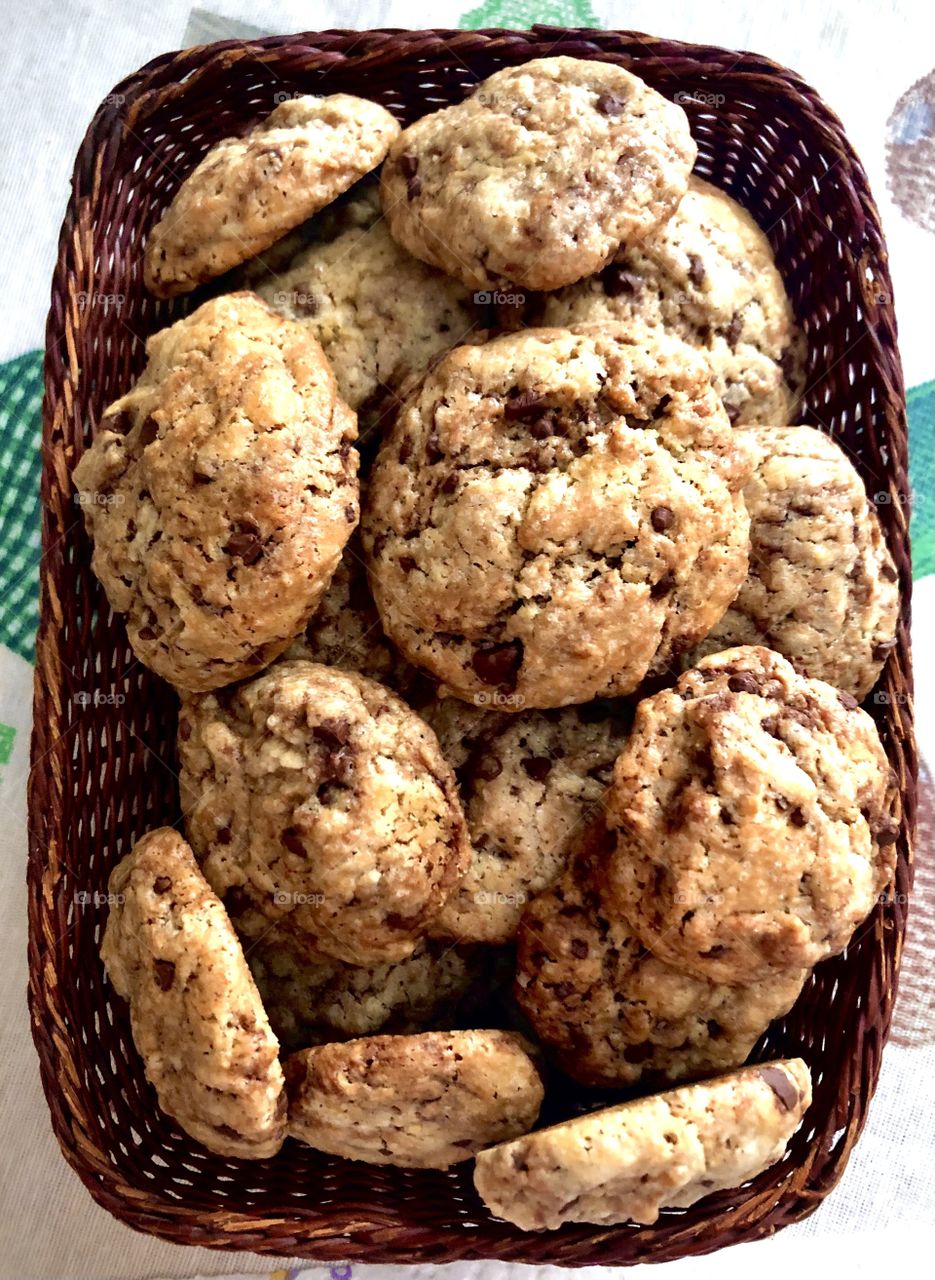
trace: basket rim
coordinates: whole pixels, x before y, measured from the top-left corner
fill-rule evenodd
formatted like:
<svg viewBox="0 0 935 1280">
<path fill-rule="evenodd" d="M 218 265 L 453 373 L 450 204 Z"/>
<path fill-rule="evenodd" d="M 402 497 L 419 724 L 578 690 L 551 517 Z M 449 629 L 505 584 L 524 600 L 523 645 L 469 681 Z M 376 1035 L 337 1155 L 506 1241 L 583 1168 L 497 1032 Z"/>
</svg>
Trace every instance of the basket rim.
<svg viewBox="0 0 935 1280">
<path fill-rule="evenodd" d="M 525 1255 L 522 1238 L 508 1248 L 496 1242 L 444 1249 L 414 1249 L 397 1218 L 372 1204 L 368 1219 L 337 1229 L 328 1214 L 297 1207 L 290 1232 L 267 1238 L 256 1214 L 200 1211 L 194 1224 L 190 1209 L 163 1196 L 144 1206 L 86 1140 L 71 1105 L 70 1060 L 64 1046 L 68 1033 L 57 1018 L 53 998 L 56 975 L 47 973 L 48 938 L 43 903 L 53 899 L 56 884 L 46 865 L 47 834 L 56 816 L 36 778 L 47 749 L 47 727 L 60 715 L 61 663 L 56 641 L 63 606 L 52 585 L 49 564 L 60 536 L 50 513 L 50 495 L 70 489 L 68 469 L 54 449 L 62 395 L 54 355 L 63 338 L 74 338 L 62 298 L 67 292 L 67 265 L 76 252 L 75 230 L 92 203 L 86 187 L 100 190 L 133 123 L 160 103 L 183 96 L 190 82 L 243 59 L 271 60 L 287 49 L 309 57 L 309 69 L 337 60 L 355 70 L 430 42 L 456 56 L 459 48 L 483 44 L 525 53 L 515 61 L 562 52 L 561 43 L 586 44 L 597 59 L 633 61 L 618 45 L 637 40 L 649 61 L 656 57 L 693 67 L 721 56 L 730 57 L 732 82 L 778 80 L 789 94 L 810 104 L 826 137 L 845 151 L 854 172 L 864 174 L 837 116 L 801 77 L 763 55 L 661 38 L 629 30 L 571 29 L 538 24 L 525 31 L 494 27 L 479 30 L 376 28 L 365 31 L 337 28 L 249 40 L 228 40 L 160 54 L 117 83 L 95 112 L 77 154 L 53 280 L 46 332 L 43 414 L 43 514 L 41 604 L 34 683 L 34 719 L 29 786 L 29 1007 L 45 1095 L 61 1151 L 97 1203 L 131 1226 L 174 1242 L 326 1261 L 346 1259 L 350 1245 L 364 1247 L 368 1260 L 394 1262 L 492 1259 L 542 1261 Z M 866 1118 L 866 1109 L 848 1129 L 831 1183 L 798 1200 L 794 1212 L 782 1216 L 784 1188 L 773 1206 L 763 1205 L 752 1215 L 739 1214 L 740 1234 L 726 1244 L 754 1239 L 813 1212 L 840 1177 Z M 668 1246 L 653 1256 L 616 1256 L 607 1249 L 620 1228 L 593 1228 L 569 1234 L 594 1242 L 592 1257 L 565 1256 L 560 1247 L 565 1233 L 549 1233 L 557 1247 L 547 1261 L 560 1265 L 628 1264 L 720 1248 L 719 1242 L 690 1249 L 674 1235 Z M 897 942 L 883 1031 L 863 1083 L 863 1100 L 868 1103 L 875 1088 L 897 985 L 900 946 Z M 911 887 L 914 805 L 909 803 L 902 819 L 903 886 Z M 908 633 L 911 583 L 904 583 L 899 650 L 911 689 L 911 658 Z M 907 786 L 914 784 L 915 763 L 911 701 L 901 708 L 900 730 L 908 744 Z M 875 203 L 865 180 L 860 216 L 874 227 L 884 245 Z M 80 405 L 82 383 L 77 354 L 68 342 L 69 388 Z M 904 429 L 906 409 L 897 353 L 892 397 Z M 891 286 L 879 304 L 883 321 L 895 330 Z M 904 433 L 892 465 L 905 475 L 907 459 Z M 883 280 L 890 286 L 884 247 L 880 264 Z M 188 66 L 188 77 L 178 80 L 179 60 Z M 905 909 L 897 920 L 900 938 L 905 928 Z"/>
</svg>

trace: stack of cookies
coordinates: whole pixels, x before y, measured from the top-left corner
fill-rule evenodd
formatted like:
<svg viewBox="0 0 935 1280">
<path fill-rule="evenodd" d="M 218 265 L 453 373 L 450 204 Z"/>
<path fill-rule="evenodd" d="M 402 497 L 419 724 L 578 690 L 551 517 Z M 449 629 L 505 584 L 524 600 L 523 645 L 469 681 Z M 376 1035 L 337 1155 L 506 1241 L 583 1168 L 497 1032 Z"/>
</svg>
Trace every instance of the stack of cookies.
<svg viewBox="0 0 935 1280">
<path fill-rule="evenodd" d="M 93 566 L 139 660 L 176 688 L 183 828 L 150 831 L 114 870 L 102 955 L 161 1106 L 196 1140 L 227 1158 L 268 1158 L 290 1137 L 347 1160 L 437 1169 L 476 1157 L 476 1187 L 492 1212 L 529 1231 L 569 1222 L 642 1222 L 748 1180 L 780 1159 L 811 1101 L 810 1071 L 800 1058 L 744 1066 L 764 1031 L 791 1008 L 816 964 L 844 950 L 892 882 L 896 833 L 894 781 L 872 719 L 860 708 L 896 641 L 897 575 L 858 474 L 829 437 L 797 421 L 804 389 L 805 347 L 765 235 L 730 197 L 692 172 L 698 152 L 684 112 L 618 65 L 557 57 L 499 71 L 464 100 L 402 129 L 380 105 L 345 95 L 288 99 L 250 132 L 215 146 L 183 184 L 146 245 L 145 283 L 160 298 L 210 286 L 193 312 L 149 340 L 144 374 L 108 411 L 74 473 L 93 544 Z M 567 1082 L 621 1090 L 621 1102 L 536 1130 L 547 1084 L 555 1113 Z"/>
</svg>

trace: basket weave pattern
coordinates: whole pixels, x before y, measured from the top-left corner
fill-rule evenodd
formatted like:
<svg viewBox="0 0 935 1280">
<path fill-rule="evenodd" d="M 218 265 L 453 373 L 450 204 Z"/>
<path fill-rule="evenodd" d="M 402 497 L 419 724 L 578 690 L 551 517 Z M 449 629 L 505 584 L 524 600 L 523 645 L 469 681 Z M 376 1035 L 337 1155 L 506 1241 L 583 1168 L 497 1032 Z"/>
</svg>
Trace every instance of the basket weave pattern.
<svg viewBox="0 0 935 1280">
<path fill-rule="evenodd" d="M 116 87 L 95 116 L 78 154 L 52 289 L 45 365 L 42 608 L 37 654 L 33 762 L 29 794 L 30 1007 L 45 1091 L 63 1152 L 98 1202 L 130 1225 L 179 1242 L 331 1260 L 413 1263 L 487 1257 L 573 1265 L 670 1259 L 765 1235 L 810 1213 L 838 1180 L 866 1117 L 892 1012 L 911 876 L 911 838 L 916 776 L 908 629 L 907 430 L 885 246 L 867 180 L 835 117 L 798 77 L 762 58 L 624 33 L 537 28 L 531 32 L 334 32 L 213 45 L 161 57 Z M 69 474 L 107 404 L 127 389 L 144 365 L 144 338 L 180 314 L 180 306 L 156 302 L 141 286 L 141 245 L 179 183 L 212 143 L 251 125 L 291 92 L 357 92 L 381 102 L 405 122 L 455 100 L 500 66 L 558 53 L 620 62 L 684 105 L 699 147 L 698 171 L 737 197 L 767 231 L 810 348 L 806 420 L 831 432 L 853 457 L 877 506 L 905 592 L 897 645 L 870 705 L 901 786 L 903 812 L 894 900 L 876 910 L 845 955 L 818 967 L 794 1009 L 758 1046 L 758 1056 L 803 1054 L 815 1080 L 815 1101 L 783 1161 L 742 1190 L 722 1193 L 686 1211 L 664 1212 L 653 1228 L 572 1226 L 532 1237 L 491 1218 L 473 1190 L 470 1163 L 444 1173 L 383 1169 L 337 1160 L 291 1142 L 274 1160 L 240 1163 L 212 1155 L 181 1133 L 158 1109 L 132 1043 L 125 1009 L 106 981 L 98 955 L 109 870 L 147 828 L 177 819 L 173 694 L 135 660 L 94 576 Z M 564 1116 L 596 1105 L 594 1095 L 569 1083 L 559 1105 Z"/>
</svg>

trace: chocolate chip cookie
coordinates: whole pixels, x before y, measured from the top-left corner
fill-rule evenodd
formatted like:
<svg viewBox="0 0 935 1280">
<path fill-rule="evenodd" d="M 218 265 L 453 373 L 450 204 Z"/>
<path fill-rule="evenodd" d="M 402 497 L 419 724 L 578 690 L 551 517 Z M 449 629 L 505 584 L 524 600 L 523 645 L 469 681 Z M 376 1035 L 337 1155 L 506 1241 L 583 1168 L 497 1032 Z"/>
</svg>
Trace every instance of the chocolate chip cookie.
<svg viewBox="0 0 935 1280">
<path fill-rule="evenodd" d="M 286 1063 L 290 1134 L 322 1151 L 373 1164 L 442 1169 L 466 1160 L 490 1143 L 526 1133 L 535 1123 L 543 1097 L 543 1085 L 523 1039 L 514 1033 L 494 1029 L 447 1032 L 430 1032 L 409 1036 L 378 1036 L 312 1048 L 292 1056 Z"/>
<path fill-rule="evenodd" d="M 285 1138 L 286 1102 L 277 1044 L 238 940 L 223 907 L 199 871 L 190 849 L 173 828 L 162 828 L 146 834 L 112 872 L 108 886 L 113 901 L 100 951 L 113 988 L 129 1002 L 133 1038 L 162 1107 L 188 1134 L 219 1155 L 256 1160 L 276 1154 Z"/>
<path fill-rule="evenodd" d="M 558 706 L 627 693 L 706 635 L 735 595 L 747 571 L 748 520 L 741 493 L 752 462 L 742 433 L 732 431 L 702 359 L 676 339 L 610 325 L 576 330 L 529 330 L 449 352 L 409 396 L 379 454 L 367 495 L 363 532 L 374 594 L 385 630 L 405 655 L 467 701 L 495 694 L 504 710 Z"/>
<path fill-rule="evenodd" d="M 547 712 L 530 711 L 514 715 L 489 713 L 469 732 L 456 735 L 464 755 L 455 766 L 472 848 L 471 862 L 463 878 L 432 924 L 433 933 L 461 940 L 494 943 L 506 942 L 516 934 L 522 912 L 531 897 L 553 883 L 563 870 L 573 840 L 594 813 L 611 776 L 613 763 L 625 740 L 630 717 L 629 706 L 607 702 Z M 470 706 L 452 697 L 421 713 L 431 724 L 458 719 L 457 708 Z M 438 736 L 444 752 L 449 734 L 443 724 Z"/>
<path fill-rule="evenodd" d="M 601 273 L 536 301 L 530 310 L 537 324 L 563 326 L 612 321 L 656 325 L 676 334 L 703 353 L 711 366 L 716 388 L 731 419 L 737 425 L 757 423 L 780 425 L 795 419 L 804 383 L 804 342 L 767 238 L 747 212 L 724 192 L 694 176 L 674 215 L 651 235 L 623 249 Z"/>
<path fill-rule="evenodd" d="M 874 723 L 851 696 L 822 682 L 798 675 L 786 659 L 765 647 L 734 648 L 705 658 L 671 688 L 641 702 L 630 738 L 617 760 L 606 800 L 608 823 L 617 838 L 609 866 L 608 900 L 659 960 L 714 982 L 745 983 L 760 981 L 777 970 L 802 969 L 842 950 L 888 888 L 892 876 L 898 827 L 892 815 L 892 775 Z"/>
<path fill-rule="evenodd" d="M 567 869 L 550 889 L 534 898 L 524 913 L 518 930 L 516 998 L 538 1037 L 565 1072 L 583 1084 L 597 1086 L 670 1083 L 741 1065 L 768 1024 L 789 1011 L 804 985 L 806 970 L 780 971 L 752 985 L 732 986 L 692 977 L 660 961 L 641 944 L 626 921 L 605 900 L 606 867 L 614 842 L 601 816 L 577 841 Z"/>
<path fill-rule="evenodd" d="M 656 1221 L 662 1207 L 685 1208 L 715 1191 L 739 1186 L 780 1160 L 811 1101 L 810 1073 L 804 1062 L 798 1058 L 767 1063 L 576 1118 L 483 1151 L 477 1157 L 474 1185 L 492 1213 L 528 1231 L 553 1230 L 570 1221 L 608 1225 L 630 1221 L 648 1225 Z"/>
<path fill-rule="evenodd" d="M 391 233 L 411 253 L 475 289 L 483 291 L 506 281 L 532 289 L 554 289 L 600 270 L 624 243 L 638 240 L 670 216 L 683 195 L 697 151 L 684 112 L 620 66 L 559 56 L 504 69 L 484 81 L 466 101 L 428 115 L 406 129 L 392 145 L 380 177 L 383 206 Z"/>
<path fill-rule="evenodd" d="M 695 652 L 695 658 L 740 644 L 765 644 L 789 658 L 797 670 L 863 699 L 874 685 L 894 644 L 899 612 L 897 574 L 877 516 L 857 472 L 839 446 L 822 432 L 805 425 L 754 430 L 757 465 L 743 493 L 751 519 L 750 571 L 736 599 Z"/>
<path fill-rule="evenodd" d="M 148 238 L 144 261 L 144 280 L 149 289 L 162 298 L 184 293 L 257 255 L 339 195 L 381 162 L 400 128 L 392 116 L 378 104 L 345 94 L 323 97 L 305 96 L 286 99 L 244 137 L 230 137 L 213 146 L 177 191 L 169 207 Z"/>
<path fill-rule="evenodd" d="M 125 614 L 130 642 L 138 659 L 182 690 L 205 691 L 250 675 L 273 660 L 302 629 L 325 589 L 358 517 L 354 415 L 340 399 L 324 354 L 300 324 L 279 318 L 252 293 L 217 297 L 147 342 L 148 365 L 134 388 L 107 409 L 96 438 L 76 466 L 73 477 L 94 547 L 92 565 L 115 612 Z"/>
<path fill-rule="evenodd" d="M 257 936 L 250 923 L 258 912 L 260 935 L 274 925 L 308 951 L 362 966 L 404 959 L 449 896 L 468 862 L 469 846 L 455 780 L 429 727 L 387 689 L 357 673 L 291 660 L 228 692 L 187 699 L 179 719 L 179 748 L 183 802 L 190 840 L 210 882 L 223 897 L 242 933 Z"/>
</svg>

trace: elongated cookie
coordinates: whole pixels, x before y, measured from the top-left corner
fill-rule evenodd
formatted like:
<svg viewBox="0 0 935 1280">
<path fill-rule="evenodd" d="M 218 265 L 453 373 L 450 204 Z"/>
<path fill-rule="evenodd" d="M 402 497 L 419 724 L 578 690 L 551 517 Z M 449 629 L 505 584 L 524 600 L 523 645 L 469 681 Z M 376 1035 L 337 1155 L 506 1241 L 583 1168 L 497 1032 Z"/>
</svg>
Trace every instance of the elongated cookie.
<svg viewBox="0 0 935 1280">
<path fill-rule="evenodd" d="M 364 966 L 407 957 L 452 891 L 466 864 L 469 847 L 455 780 L 429 727 L 386 688 L 358 674 L 304 661 L 281 662 L 262 675 L 224 694 L 187 699 L 178 722 L 181 781 L 189 838 L 210 882 L 222 896 L 239 888 L 260 916 L 260 935 L 275 924 L 309 952 Z M 251 917 L 233 907 L 236 926 L 246 933 Z"/>
<path fill-rule="evenodd" d="M 750 571 L 733 604 L 695 651 L 694 659 L 740 644 L 765 644 L 783 654 L 804 674 L 825 681 L 861 700 L 869 693 L 894 645 L 900 605 L 896 570 L 885 543 L 880 523 L 859 476 L 839 446 L 821 431 L 805 426 L 763 428 L 752 432 L 758 464 L 743 492 L 751 520 Z"/>
<path fill-rule="evenodd" d="M 303 96 L 286 100 L 244 136 L 228 138 L 213 146 L 181 186 L 146 243 L 143 275 L 148 288 L 162 298 L 184 293 L 257 255 L 339 195 L 380 163 L 400 128 L 391 115 L 378 104 L 342 93 L 326 97 Z"/>
<path fill-rule="evenodd" d="M 430 1032 L 409 1036 L 378 1036 L 308 1049 L 289 1058 L 286 1064 L 290 1134 L 316 1148 L 349 1159 L 414 1168 L 444 1168 L 468 1159 L 487 1144 L 527 1132 L 535 1122 L 543 1097 L 542 1081 L 521 1037 L 508 1031 L 477 1030 L 454 1032 Z"/>
<path fill-rule="evenodd" d="M 610 326 L 567 330 L 529 330 L 449 352 L 409 396 L 378 456 L 366 499 L 363 532 L 374 594 L 386 632 L 407 656 L 467 701 L 494 696 L 504 711 L 559 706 L 631 692 L 652 669 L 662 669 L 709 631 L 737 592 L 747 570 L 748 519 L 740 491 L 752 464 L 742 433 L 732 431 L 702 359 L 675 338 Z"/>
<path fill-rule="evenodd" d="M 781 425 L 795 418 L 804 382 L 804 344 L 767 238 L 747 212 L 725 192 L 692 175 L 687 192 L 671 218 L 650 235 L 624 248 L 601 273 L 540 299 L 533 309 L 537 324 L 561 326 L 613 322 L 637 323 L 664 327 L 701 351 L 711 366 L 717 390 L 733 423 Z"/>
<path fill-rule="evenodd" d="M 359 514 L 355 416 L 339 398 L 325 356 L 301 325 L 278 317 L 252 293 L 217 297 L 147 342 L 147 369 L 130 392 L 110 406 L 73 476 L 94 547 L 92 565 L 115 612 L 125 614 L 130 642 L 138 659 L 182 690 L 204 691 L 253 674 L 274 659 L 303 628 L 330 580 Z"/>
<path fill-rule="evenodd" d="M 114 990 L 129 1001 L 133 1038 L 163 1110 L 175 1118 L 186 1132 L 217 1154 L 248 1159 L 264 1158 L 276 1154 L 285 1136 L 286 1102 L 277 1044 L 238 940 L 223 907 L 199 871 L 190 849 L 173 828 L 162 828 L 145 835 L 112 872 L 108 888 L 114 899 L 100 950 Z"/>
<path fill-rule="evenodd" d="M 842 950 L 888 888 L 893 873 L 898 827 L 892 816 L 893 777 L 873 721 L 849 695 L 797 674 L 787 659 L 765 648 L 746 646 L 709 656 L 680 678 L 675 687 L 644 700 L 637 709 L 633 730 L 617 761 L 606 799 L 607 820 L 617 840 L 609 865 L 608 899 L 658 959 L 713 982 L 756 983 L 778 970 L 802 969 Z"/>
<path fill-rule="evenodd" d="M 806 980 L 807 970 L 781 971 L 751 985 L 730 986 L 696 978 L 657 959 L 640 942 L 627 922 L 604 900 L 607 863 L 614 843 L 602 816 L 575 843 L 569 864 L 557 883 L 530 901 L 518 930 L 515 997 L 537 1035 L 565 1071 L 583 1084 L 617 1086 L 681 1081 L 741 1065 L 767 1026 L 790 1009 Z"/>
<path fill-rule="evenodd" d="M 697 151 L 684 112 L 623 68 L 606 63 L 557 56 L 503 69 L 484 81 L 466 101 L 422 118 L 405 130 L 391 147 L 381 178 L 383 208 L 393 236 L 418 258 L 435 265 L 473 289 L 483 290 L 506 280 L 531 289 L 553 289 L 598 271 L 623 243 L 640 238 L 670 216 L 684 192 Z"/>
<path fill-rule="evenodd" d="M 492 1212 L 525 1230 L 555 1230 L 565 1222 L 653 1224 L 664 1207 L 687 1207 L 717 1190 L 738 1187 L 781 1159 L 812 1098 L 809 1070 L 800 1058 L 770 1062 L 593 1113 L 529 1134 L 478 1154 L 475 1172 L 476 1189 Z"/>
</svg>

